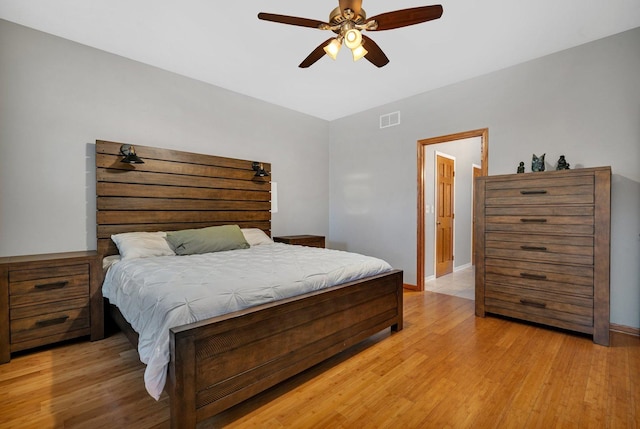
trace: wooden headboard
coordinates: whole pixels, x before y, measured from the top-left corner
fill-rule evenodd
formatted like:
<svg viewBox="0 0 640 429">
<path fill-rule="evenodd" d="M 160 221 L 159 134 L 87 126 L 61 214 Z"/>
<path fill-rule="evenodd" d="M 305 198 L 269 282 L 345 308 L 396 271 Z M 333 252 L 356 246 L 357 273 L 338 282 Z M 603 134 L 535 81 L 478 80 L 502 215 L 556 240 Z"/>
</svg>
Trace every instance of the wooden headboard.
<svg viewBox="0 0 640 429">
<path fill-rule="evenodd" d="M 96 145 L 97 243 L 98 253 L 104 256 L 117 254 L 118 250 L 110 238 L 112 234 L 137 231 L 167 231 L 230 224 L 236 224 L 243 228 L 260 228 L 270 235 L 271 222 L 270 187 L 269 177 L 256 177 L 252 165 L 253 160 L 244 160 L 206 155 L 135 145 L 137 155 L 144 160 L 144 164 L 129 164 L 121 162 L 123 157 L 120 153 L 121 143 L 97 140 Z M 263 163 L 265 170 L 271 171 L 270 163 Z"/>
</svg>

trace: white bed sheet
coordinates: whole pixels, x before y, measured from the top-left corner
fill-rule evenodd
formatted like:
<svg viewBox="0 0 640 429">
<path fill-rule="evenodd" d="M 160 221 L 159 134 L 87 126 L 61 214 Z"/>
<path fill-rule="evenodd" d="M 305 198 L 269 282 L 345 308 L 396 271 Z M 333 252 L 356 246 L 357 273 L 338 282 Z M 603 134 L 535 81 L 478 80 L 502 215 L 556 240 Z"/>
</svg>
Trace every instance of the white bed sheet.
<svg viewBox="0 0 640 429">
<path fill-rule="evenodd" d="M 123 315 L 139 335 L 138 351 L 142 362 L 147 365 L 144 376 L 146 389 L 157 400 L 164 389 L 170 357 L 169 344 L 171 328 L 265 303 L 317 290 L 392 270 L 391 266 L 383 260 L 358 254 L 333 250 L 274 243 L 245 249 L 189 256 L 167 256 L 118 261 L 109 268 L 103 284 L 103 295 L 119 308 Z"/>
</svg>

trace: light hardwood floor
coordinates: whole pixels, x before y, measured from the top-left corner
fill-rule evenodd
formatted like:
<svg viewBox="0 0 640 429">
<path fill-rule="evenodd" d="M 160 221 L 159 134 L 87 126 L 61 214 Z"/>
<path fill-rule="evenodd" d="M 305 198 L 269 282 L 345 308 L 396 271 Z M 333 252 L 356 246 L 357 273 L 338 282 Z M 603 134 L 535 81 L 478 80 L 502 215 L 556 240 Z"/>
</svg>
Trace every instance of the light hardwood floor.
<svg viewBox="0 0 640 429">
<path fill-rule="evenodd" d="M 596 346 L 589 338 L 493 317 L 475 318 L 473 300 L 429 292 L 406 292 L 405 297 L 405 329 L 393 335 L 386 331 L 286 382 L 206 422 L 202 427 L 311 428 L 525 428 L 529 427 L 622 428 L 640 427 L 640 338 L 613 333 L 611 347 Z M 0 366 L 0 428 L 168 428 L 168 402 L 165 394 L 158 403 L 146 394 L 143 385 L 143 366 L 122 334 L 116 334 L 98 342 L 78 342 L 14 357 L 10 363 Z"/>
</svg>

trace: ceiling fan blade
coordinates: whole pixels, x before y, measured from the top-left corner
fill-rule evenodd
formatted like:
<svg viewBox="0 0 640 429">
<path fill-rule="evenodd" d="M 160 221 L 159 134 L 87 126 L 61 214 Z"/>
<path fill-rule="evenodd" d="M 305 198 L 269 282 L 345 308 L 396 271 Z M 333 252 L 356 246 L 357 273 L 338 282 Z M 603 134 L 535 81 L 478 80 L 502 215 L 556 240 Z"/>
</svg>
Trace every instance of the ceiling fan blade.
<svg viewBox="0 0 640 429">
<path fill-rule="evenodd" d="M 373 64 L 378 67 L 382 67 L 389 63 L 389 59 L 387 57 L 378 45 L 370 38 L 365 35 L 361 35 L 364 41 L 363 46 L 368 52 L 364 57 Z"/>
<path fill-rule="evenodd" d="M 440 18 L 442 16 L 443 10 L 442 5 L 433 5 L 431 6 L 425 6 L 400 10 L 384 13 L 370 18 L 366 21 L 369 22 L 375 20 L 378 24 L 376 31 L 386 30 L 404 27 L 421 23 Z"/>
<path fill-rule="evenodd" d="M 333 38 L 329 38 L 313 50 L 299 65 L 300 68 L 307 68 L 313 64 L 325 55 L 324 47 L 333 40 Z"/>
<path fill-rule="evenodd" d="M 286 24 L 320 29 L 323 26 L 328 26 L 329 24 L 321 21 L 304 18 L 282 15 L 261 12 L 257 15 L 259 19 L 269 21 Z"/>
<path fill-rule="evenodd" d="M 350 9 L 354 12 L 355 16 L 359 15 L 361 11 L 362 0 L 339 0 L 339 6 L 341 11 L 344 11 L 346 9 Z"/>
</svg>

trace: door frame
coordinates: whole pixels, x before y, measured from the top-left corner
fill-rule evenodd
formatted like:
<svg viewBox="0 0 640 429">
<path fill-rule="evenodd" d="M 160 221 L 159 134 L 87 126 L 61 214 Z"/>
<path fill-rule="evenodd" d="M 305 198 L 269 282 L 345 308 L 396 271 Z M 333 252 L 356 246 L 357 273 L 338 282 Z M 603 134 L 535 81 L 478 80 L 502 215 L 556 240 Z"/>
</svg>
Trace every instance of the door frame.
<svg viewBox="0 0 640 429">
<path fill-rule="evenodd" d="M 425 166 L 426 146 L 434 144 L 443 143 L 475 137 L 481 137 L 481 158 L 482 176 L 488 175 L 488 128 L 483 128 L 474 130 L 431 138 L 423 139 L 417 141 L 417 169 L 418 173 L 417 182 L 418 189 L 417 220 L 417 284 L 414 289 L 420 291 L 424 291 L 424 279 L 425 263 L 424 259 L 425 251 L 425 184 L 426 170 Z"/>
</svg>

